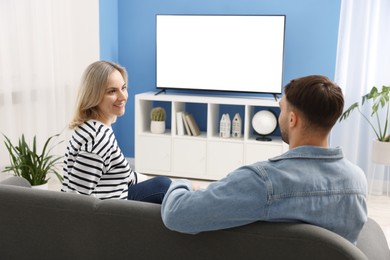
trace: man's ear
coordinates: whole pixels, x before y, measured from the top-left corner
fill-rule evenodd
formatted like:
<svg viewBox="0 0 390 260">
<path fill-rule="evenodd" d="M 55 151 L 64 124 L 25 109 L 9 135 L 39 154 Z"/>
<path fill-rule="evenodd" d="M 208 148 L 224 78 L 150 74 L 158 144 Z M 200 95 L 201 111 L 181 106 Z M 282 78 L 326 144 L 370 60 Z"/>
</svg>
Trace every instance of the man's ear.
<svg viewBox="0 0 390 260">
<path fill-rule="evenodd" d="M 295 127 L 297 125 L 298 121 L 298 116 L 296 112 L 292 111 L 290 113 L 289 119 L 289 123 L 290 127 Z"/>
</svg>

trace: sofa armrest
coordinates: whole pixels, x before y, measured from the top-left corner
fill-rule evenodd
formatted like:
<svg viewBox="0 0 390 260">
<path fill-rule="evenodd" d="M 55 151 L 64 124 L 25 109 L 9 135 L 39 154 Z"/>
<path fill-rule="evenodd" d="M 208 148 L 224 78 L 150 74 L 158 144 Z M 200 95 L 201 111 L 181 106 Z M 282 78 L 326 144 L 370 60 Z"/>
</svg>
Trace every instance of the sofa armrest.
<svg viewBox="0 0 390 260">
<path fill-rule="evenodd" d="M 21 177 L 17 176 L 13 176 L 1 181 L 0 180 L 0 184 L 3 185 L 11 185 L 15 186 L 26 187 L 30 188 L 31 186 L 31 184 L 25 179 Z"/>
<path fill-rule="evenodd" d="M 386 240 L 385 234 L 377 222 L 370 218 L 368 220 L 365 224 L 359 236 L 357 243 L 357 247 L 366 255 L 368 259 L 386 260 L 390 259 L 390 250 Z"/>
</svg>

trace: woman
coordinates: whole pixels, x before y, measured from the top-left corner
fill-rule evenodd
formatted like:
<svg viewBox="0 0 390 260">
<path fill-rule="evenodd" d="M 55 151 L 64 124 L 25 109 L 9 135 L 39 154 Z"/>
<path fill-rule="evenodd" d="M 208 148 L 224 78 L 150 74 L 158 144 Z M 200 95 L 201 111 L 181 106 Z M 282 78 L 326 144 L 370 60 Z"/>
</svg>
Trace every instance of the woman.
<svg viewBox="0 0 390 260">
<path fill-rule="evenodd" d="M 161 176 L 146 180 L 146 176 L 133 171 L 125 158 L 118 145 L 111 126 L 115 122 L 117 117 L 125 114 L 125 105 L 128 97 L 127 88 L 127 72 L 122 66 L 106 61 L 98 61 L 91 64 L 84 72 L 78 95 L 75 114 L 69 126 L 74 131 L 67 148 L 64 163 L 64 179 L 61 191 L 93 196 L 102 199 L 126 199 L 157 203 L 161 204 L 163 198 L 171 182 L 169 178 Z"/>
</svg>

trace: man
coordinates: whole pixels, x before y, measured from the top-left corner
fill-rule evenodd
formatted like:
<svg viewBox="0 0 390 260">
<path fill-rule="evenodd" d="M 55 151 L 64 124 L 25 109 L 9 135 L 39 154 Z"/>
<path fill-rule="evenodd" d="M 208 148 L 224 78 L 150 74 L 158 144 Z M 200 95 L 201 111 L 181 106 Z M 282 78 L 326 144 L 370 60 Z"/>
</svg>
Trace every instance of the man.
<svg viewBox="0 0 390 260">
<path fill-rule="evenodd" d="M 283 139 L 289 146 L 290 150 L 282 155 L 268 160 L 241 167 L 219 181 L 211 183 L 206 189 L 193 191 L 191 182 L 183 179 L 172 183 L 163 201 L 161 211 L 164 224 L 170 229 L 185 233 L 195 233 L 244 225 L 257 221 L 284 222 L 303 222 L 319 226 L 332 231 L 355 243 L 362 228 L 367 219 L 366 198 L 367 185 L 365 176 L 361 169 L 344 158 L 341 148 L 329 148 L 328 139 L 331 129 L 343 111 L 344 101 L 341 89 L 325 76 L 308 76 L 293 80 L 285 86 L 285 91 L 280 103 L 279 123 Z"/>
</svg>

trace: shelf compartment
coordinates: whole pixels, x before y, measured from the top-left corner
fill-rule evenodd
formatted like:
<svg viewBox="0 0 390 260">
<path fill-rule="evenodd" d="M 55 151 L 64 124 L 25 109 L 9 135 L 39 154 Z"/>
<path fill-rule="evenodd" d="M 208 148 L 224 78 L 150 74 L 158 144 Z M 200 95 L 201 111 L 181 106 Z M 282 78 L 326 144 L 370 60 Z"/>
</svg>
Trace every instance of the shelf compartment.
<svg viewBox="0 0 390 260">
<path fill-rule="evenodd" d="M 139 134 L 146 133 L 150 133 L 150 125 L 151 121 L 150 116 L 151 110 L 155 107 L 163 107 L 166 111 L 166 132 L 170 133 L 171 125 L 171 102 L 166 102 L 147 100 L 140 100 L 136 105 L 135 110 L 138 111 L 142 111 L 142 113 L 135 113 L 136 117 L 136 121 L 139 126 L 138 128 Z"/>
</svg>

